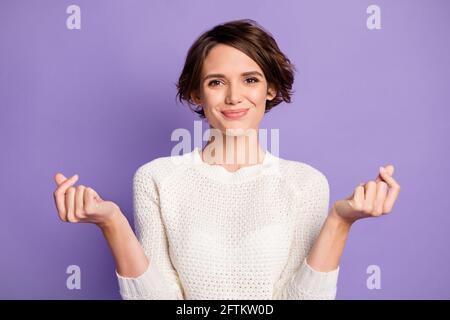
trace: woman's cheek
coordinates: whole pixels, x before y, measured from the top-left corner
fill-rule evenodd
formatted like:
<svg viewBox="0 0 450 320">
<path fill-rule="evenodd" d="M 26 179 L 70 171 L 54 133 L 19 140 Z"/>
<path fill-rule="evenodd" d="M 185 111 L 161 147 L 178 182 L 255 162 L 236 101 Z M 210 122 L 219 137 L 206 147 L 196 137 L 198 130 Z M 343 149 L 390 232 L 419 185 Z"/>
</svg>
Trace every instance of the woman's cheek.
<svg viewBox="0 0 450 320">
<path fill-rule="evenodd" d="M 214 109 L 220 109 L 221 101 L 223 101 L 224 98 L 222 93 L 218 92 L 216 93 L 211 95 L 207 95 L 205 100 L 206 104 L 207 105 Z"/>
<path fill-rule="evenodd" d="M 262 107 L 266 107 L 265 106 L 266 95 L 264 90 L 259 90 L 253 94 L 252 99 L 254 106 L 258 107 L 258 108 Z"/>
</svg>

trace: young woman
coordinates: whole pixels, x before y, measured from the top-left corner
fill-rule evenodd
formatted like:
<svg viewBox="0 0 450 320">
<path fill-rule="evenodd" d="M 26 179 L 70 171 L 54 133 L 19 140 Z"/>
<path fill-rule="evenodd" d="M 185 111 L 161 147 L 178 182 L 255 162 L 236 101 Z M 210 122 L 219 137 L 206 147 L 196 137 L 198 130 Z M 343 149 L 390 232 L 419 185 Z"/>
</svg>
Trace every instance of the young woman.
<svg viewBox="0 0 450 320">
<path fill-rule="evenodd" d="M 113 202 L 103 200 L 94 189 L 81 185 L 75 186 L 77 175 L 68 179 L 58 172 L 55 177 L 57 188 L 54 193 L 55 201 L 61 220 L 69 222 L 87 222 L 99 225 L 115 257 L 117 279 L 123 299 L 335 299 L 340 259 L 352 224 L 360 218 L 381 216 L 391 211 L 401 188 L 393 177 L 394 166 L 381 167 L 375 179 L 356 186 L 350 197 L 334 203 L 328 212 L 329 188 L 327 179 L 320 171 L 305 163 L 283 159 L 262 148 L 259 140 L 249 133 L 257 133 L 264 114 L 283 101 L 290 102 L 294 68 L 287 57 L 280 51 L 273 37 L 253 20 L 238 20 L 219 25 L 201 35 L 190 48 L 178 85 L 178 98 L 197 108 L 193 109 L 208 121 L 213 133 L 203 150 L 196 148 L 188 153 L 154 159 L 138 168 L 133 179 L 133 199 L 136 236 L 119 207 Z"/>
</svg>

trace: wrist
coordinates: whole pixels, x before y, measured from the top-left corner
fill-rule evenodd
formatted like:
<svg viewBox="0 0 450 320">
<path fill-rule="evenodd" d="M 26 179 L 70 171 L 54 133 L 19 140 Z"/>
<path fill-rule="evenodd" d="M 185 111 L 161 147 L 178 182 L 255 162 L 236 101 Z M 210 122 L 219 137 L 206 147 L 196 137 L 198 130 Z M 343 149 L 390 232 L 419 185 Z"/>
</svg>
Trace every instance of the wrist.
<svg viewBox="0 0 450 320">
<path fill-rule="evenodd" d="M 355 221 L 355 220 L 346 219 L 340 216 L 337 212 L 334 205 L 333 205 L 328 216 L 328 218 L 332 223 L 332 224 L 338 228 L 345 230 L 349 230 Z"/>
<path fill-rule="evenodd" d="M 122 225 L 128 223 L 128 221 L 125 216 L 120 210 L 118 207 L 110 216 L 103 221 L 97 224 L 97 225 L 103 232 L 112 230 L 116 229 Z"/>
</svg>

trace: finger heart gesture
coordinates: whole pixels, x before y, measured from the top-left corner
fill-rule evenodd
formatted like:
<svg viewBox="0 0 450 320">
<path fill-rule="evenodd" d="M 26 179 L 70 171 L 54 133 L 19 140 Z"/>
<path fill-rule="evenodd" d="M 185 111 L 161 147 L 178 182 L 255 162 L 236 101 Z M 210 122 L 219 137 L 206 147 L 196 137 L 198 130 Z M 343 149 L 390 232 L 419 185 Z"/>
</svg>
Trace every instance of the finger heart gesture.
<svg viewBox="0 0 450 320">
<path fill-rule="evenodd" d="M 344 220 L 346 222 L 351 224 L 358 219 L 370 217 L 377 217 L 391 212 L 400 190 L 400 186 L 393 177 L 394 169 L 394 165 L 389 165 L 384 168 L 382 166 L 375 181 L 371 180 L 366 183 L 359 184 L 354 190 L 353 194 L 345 199 L 337 201 L 333 206 L 333 214 Z"/>
<path fill-rule="evenodd" d="M 57 186 L 56 190 L 54 192 L 54 200 L 60 219 L 65 222 L 75 223 L 82 222 L 92 223 L 96 224 L 100 227 L 110 222 L 113 218 L 117 216 L 121 209 L 114 202 L 103 200 L 97 192 L 92 188 L 81 185 L 74 187 L 74 183 L 78 180 L 78 174 L 70 178 L 66 178 L 63 174 L 59 173 L 55 175 L 55 182 Z"/>
</svg>

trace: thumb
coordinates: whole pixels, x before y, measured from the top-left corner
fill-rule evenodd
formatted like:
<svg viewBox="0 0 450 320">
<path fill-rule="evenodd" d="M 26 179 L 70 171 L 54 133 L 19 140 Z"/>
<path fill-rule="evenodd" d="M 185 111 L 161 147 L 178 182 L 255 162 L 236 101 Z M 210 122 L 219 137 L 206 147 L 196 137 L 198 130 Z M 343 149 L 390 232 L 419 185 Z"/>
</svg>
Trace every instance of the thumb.
<svg viewBox="0 0 450 320">
<path fill-rule="evenodd" d="M 94 208 L 93 211 L 94 212 L 101 215 L 108 215 L 112 213 L 117 207 L 114 202 L 110 201 L 103 200 L 100 196 L 94 189 L 90 188 L 89 189 L 89 198 L 91 198 L 91 208 Z"/>
<path fill-rule="evenodd" d="M 356 187 L 351 194 L 346 198 L 344 199 L 347 200 L 352 200 L 354 198 L 356 191 Z M 358 186 L 363 186 L 363 188 L 365 184 L 363 181 L 361 184 L 360 182 Z"/>
<path fill-rule="evenodd" d="M 58 173 L 54 176 L 54 180 L 55 182 L 58 186 L 62 183 L 67 180 L 67 176 L 66 178 L 62 173 Z"/>
<path fill-rule="evenodd" d="M 85 209 L 90 213 L 102 213 L 103 208 L 103 204 L 105 204 L 106 203 L 95 190 L 90 187 L 87 187 L 85 191 L 84 199 L 85 203 Z"/>
<path fill-rule="evenodd" d="M 388 165 L 383 167 L 388 175 L 391 176 L 393 175 L 394 171 L 394 166 L 392 165 Z M 376 182 L 384 181 L 384 180 L 381 175 L 381 173 L 380 171 L 376 179 Z"/>
<path fill-rule="evenodd" d="M 386 169 L 388 174 L 391 176 L 394 174 L 394 167 L 393 165 L 389 165 L 384 168 Z"/>
<path fill-rule="evenodd" d="M 69 178 L 68 178 L 61 173 L 57 173 L 54 177 L 54 180 L 58 187 L 63 183 L 67 181 L 68 180 L 72 180 L 74 182 L 78 180 L 79 176 L 76 174 Z"/>
</svg>

